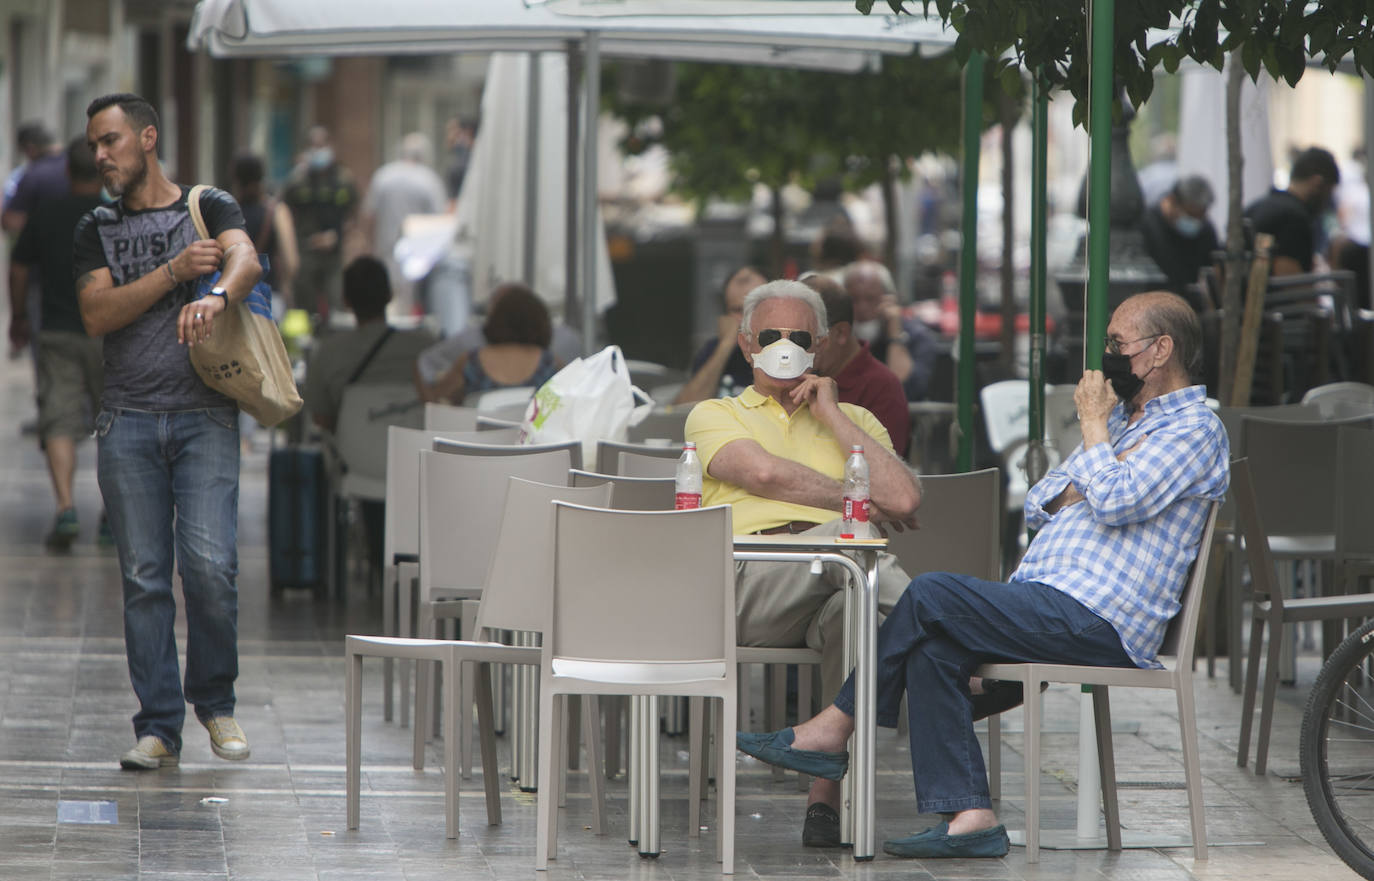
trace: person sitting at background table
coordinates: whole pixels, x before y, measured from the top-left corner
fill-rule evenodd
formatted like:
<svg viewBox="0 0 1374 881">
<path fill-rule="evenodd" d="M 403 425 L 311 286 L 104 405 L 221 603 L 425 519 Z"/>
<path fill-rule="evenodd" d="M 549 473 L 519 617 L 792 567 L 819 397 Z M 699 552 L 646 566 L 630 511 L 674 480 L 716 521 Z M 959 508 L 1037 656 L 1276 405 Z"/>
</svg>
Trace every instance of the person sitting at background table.
<svg viewBox="0 0 1374 881">
<path fill-rule="evenodd" d="M 528 287 L 518 283 L 506 283 L 493 292 L 492 304 L 482 328 L 485 345 L 462 355 L 432 384 L 424 382 L 417 369 L 413 377 L 422 400 L 462 404 L 466 396 L 499 388 L 530 386 L 538 388 L 554 375 L 561 366 L 549 349 L 552 338 L 551 320 L 545 303 Z"/>
<path fill-rule="evenodd" d="M 802 282 L 779 280 L 755 288 L 745 297 L 737 343 L 752 366 L 753 383 L 735 396 L 705 400 L 692 409 L 685 426 L 685 440 L 696 442 L 703 468 L 703 505 L 731 504 L 735 533 L 838 535 L 843 501 L 843 473 L 851 445 L 862 444 L 870 469 L 871 519 L 900 528 L 913 525 L 921 496 L 918 479 L 893 452 L 888 432 L 874 415 L 860 406 L 839 402 L 835 380 L 809 372 L 813 359 L 827 345 L 826 309 L 819 295 Z M 845 677 L 843 623 L 845 575 L 833 566 L 814 576 L 805 565 L 754 561 L 736 563 L 737 640 L 742 646 L 807 647 L 820 650 L 823 687 L 828 694 L 837 690 Z M 813 784 L 802 837 L 805 847 L 839 847 L 839 784 L 818 778 Z M 879 554 L 877 589 L 880 615 L 890 610 L 909 580 L 890 553 Z"/>
<path fill-rule="evenodd" d="M 895 728 L 902 694 L 907 696 L 911 759 L 919 813 L 944 813 L 946 821 L 913 835 L 885 842 L 883 851 L 902 858 L 1001 857 L 1009 851 L 1008 835 L 992 811 L 987 776 L 973 721 L 989 711 L 972 692 L 983 684 L 969 677 L 981 662 L 1036 662 L 1117 667 L 1153 667 L 1169 621 L 1178 611 L 1188 569 L 1197 555 L 1210 504 L 1224 497 L 1229 481 L 1229 448 L 1225 428 L 1205 404 L 1205 386 L 1189 384 L 1201 354 L 1201 325 L 1191 305 L 1173 293 L 1151 292 L 1126 299 L 1111 316 L 1102 371 L 1087 370 L 1074 392 L 1084 444 L 1029 491 L 1025 505 L 1027 525 L 1039 531 L 1007 584 L 949 573 L 926 573 L 913 579 L 879 629 L 877 644 L 877 724 Z M 737 733 L 737 748 L 766 762 L 837 782 L 848 769 L 848 753 L 842 751 L 854 728 L 854 683 L 851 675 L 830 707 L 794 728 L 768 733 Z M 1020 702 L 1017 692 L 995 712 Z"/>
</svg>

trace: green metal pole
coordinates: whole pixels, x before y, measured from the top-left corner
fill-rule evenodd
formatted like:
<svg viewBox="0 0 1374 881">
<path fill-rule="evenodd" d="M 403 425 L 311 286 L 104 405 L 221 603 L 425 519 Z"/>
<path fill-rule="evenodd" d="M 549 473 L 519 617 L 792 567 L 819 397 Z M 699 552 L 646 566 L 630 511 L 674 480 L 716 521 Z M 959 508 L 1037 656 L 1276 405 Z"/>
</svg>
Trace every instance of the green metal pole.
<svg viewBox="0 0 1374 881">
<path fill-rule="evenodd" d="M 1032 124 L 1029 311 L 1029 437 L 1032 443 L 1043 442 L 1045 437 L 1044 414 L 1044 360 L 1047 336 L 1046 317 L 1047 277 L 1047 149 L 1048 103 L 1047 85 L 1038 69 L 1032 77 Z M 1030 475 L 1036 480 L 1042 474 Z"/>
<path fill-rule="evenodd" d="M 1101 369 L 1102 339 L 1106 330 L 1109 278 L 1110 176 L 1112 110 L 1115 99 L 1113 76 L 1114 0 L 1089 0 L 1090 56 L 1089 113 L 1090 157 L 1088 207 L 1088 274 L 1084 334 L 1084 369 Z"/>
<path fill-rule="evenodd" d="M 973 401 L 975 378 L 974 332 L 977 294 L 977 194 L 979 175 L 979 157 L 982 126 L 982 103 L 985 60 L 981 53 L 976 52 L 971 55 L 964 72 L 962 184 L 961 253 L 959 279 L 960 289 L 957 390 L 958 445 L 956 465 L 958 472 L 972 471 L 973 457 Z"/>
</svg>

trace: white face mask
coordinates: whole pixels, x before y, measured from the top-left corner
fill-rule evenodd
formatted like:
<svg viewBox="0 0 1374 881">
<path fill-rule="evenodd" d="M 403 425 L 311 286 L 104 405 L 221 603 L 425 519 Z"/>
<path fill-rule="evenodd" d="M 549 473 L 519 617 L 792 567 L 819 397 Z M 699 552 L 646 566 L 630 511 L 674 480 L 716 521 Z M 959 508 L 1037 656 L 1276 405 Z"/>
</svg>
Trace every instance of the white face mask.
<svg viewBox="0 0 1374 881">
<path fill-rule="evenodd" d="M 852 322 L 853 333 L 856 338 L 862 341 L 871 342 L 875 341 L 880 336 L 882 327 L 881 319 L 873 319 L 869 320 Z"/>
<path fill-rule="evenodd" d="M 753 365 L 774 379 L 787 380 L 799 377 L 813 366 L 815 356 L 788 339 L 782 338 L 753 355 Z"/>
</svg>

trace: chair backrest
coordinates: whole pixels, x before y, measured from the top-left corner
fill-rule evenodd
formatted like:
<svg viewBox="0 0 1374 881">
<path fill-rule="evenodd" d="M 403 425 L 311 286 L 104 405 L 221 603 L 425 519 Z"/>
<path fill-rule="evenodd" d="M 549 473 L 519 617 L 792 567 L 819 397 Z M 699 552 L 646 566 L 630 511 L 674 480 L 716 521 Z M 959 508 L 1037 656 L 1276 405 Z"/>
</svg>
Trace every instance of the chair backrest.
<svg viewBox="0 0 1374 881">
<path fill-rule="evenodd" d="M 419 429 L 423 427 L 424 412 L 413 383 L 359 383 L 347 386 L 343 393 L 335 433 L 335 447 L 349 474 L 380 481 L 385 479 L 388 427 L 395 425 Z"/>
<path fill-rule="evenodd" d="M 476 624 L 479 634 L 482 628 L 539 632 L 546 626 L 552 589 L 554 509 L 554 500 L 604 508 L 611 500 L 612 487 L 605 483 L 595 486 L 573 487 L 534 482 L 512 477 L 508 483 L 498 534 L 485 581 Z"/>
<path fill-rule="evenodd" d="M 1178 668 L 1188 675 L 1195 650 L 1198 627 L 1207 581 L 1207 571 L 1219 509 L 1221 502 L 1212 502 L 1209 507 L 1196 558 L 1190 570 L 1180 598 L 1180 610 L 1170 622 L 1166 630 L 1159 654 L 1177 658 Z"/>
<path fill-rule="evenodd" d="M 941 571 L 958 572 L 993 581 L 1001 580 L 1001 478 L 999 468 L 990 468 L 975 472 L 921 476 L 922 502 L 918 513 L 920 529 L 900 532 L 888 529 L 888 551 L 896 556 L 904 571 L 911 576 L 927 572 Z"/>
<path fill-rule="evenodd" d="M 1309 404 L 1285 404 L 1272 406 L 1221 407 L 1217 412 L 1227 432 L 1232 456 L 1238 458 L 1246 455 L 1242 427 L 1243 420 L 1248 417 L 1258 417 L 1276 421 L 1315 422 L 1324 418 L 1319 408 Z"/>
<path fill-rule="evenodd" d="M 1310 422 L 1286 422 L 1247 416 L 1242 419 L 1242 450 L 1249 463 L 1260 513 L 1270 535 L 1327 535 L 1335 532 L 1335 512 L 1334 501 L 1337 482 L 1337 438 L 1340 427 L 1374 429 L 1374 414 L 1351 419 Z"/>
<path fill-rule="evenodd" d="M 675 477 L 631 477 L 619 475 L 610 475 L 574 469 L 568 472 L 573 486 L 592 486 L 612 484 L 610 507 L 621 510 L 636 510 L 651 511 L 674 510 L 676 501 Z"/>
<path fill-rule="evenodd" d="M 1374 432 L 1358 428 L 1343 427 L 1338 430 L 1338 472 L 1336 523 L 1337 552 L 1340 557 L 1358 556 L 1374 558 L 1374 491 Z"/>
<path fill-rule="evenodd" d="M 1026 380 L 1013 379 L 987 384 L 980 392 L 980 399 L 989 445 L 992 451 L 1001 454 L 1016 438 L 1025 438 L 1028 432 L 1029 416 L 1029 385 Z"/>
<path fill-rule="evenodd" d="M 1359 382 L 1344 381 L 1329 383 L 1309 389 L 1302 397 L 1302 404 L 1315 404 L 1326 418 L 1344 415 L 1353 415 L 1352 410 L 1357 407 L 1365 412 L 1374 412 L 1374 386 Z"/>
<path fill-rule="evenodd" d="M 473 433 L 469 439 L 455 440 L 436 438 L 432 448 L 435 452 L 477 456 L 495 456 L 499 457 L 533 455 L 554 452 L 567 451 L 570 461 L 568 468 L 581 467 L 581 442 L 576 440 L 545 444 L 518 444 L 518 431 L 500 429 Z"/>
<path fill-rule="evenodd" d="M 1049 385 L 1045 388 L 1044 409 L 1044 424 L 1047 443 L 1055 447 L 1062 458 L 1067 458 L 1081 442 L 1082 437 L 1074 397 L 1076 386 L 1068 384 Z"/>
<path fill-rule="evenodd" d="M 544 635 L 550 656 L 632 662 L 721 661 L 733 668 L 736 638 L 731 513 L 729 506 L 662 512 L 629 512 L 580 507 L 555 501 L 554 585 L 550 624 Z"/>
<path fill-rule="evenodd" d="M 511 447 L 494 451 L 488 447 L 475 454 L 467 452 L 478 445 L 451 443 L 444 452 L 424 451 L 420 453 L 420 585 L 426 593 L 431 587 L 480 588 L 486 577 L 503 510 L 509 476 L 549 484 L 566 484 L 568 471 L 572 466 L 572 451 L 566 444 L 551 448 Z"/>
<path fill-rule="evenodd" d="M 625 359 L 625 367 L 629 373 L 631 382 L 642 389 L 646 390 L 662 384 L 685 381 L 687 377 L 683 370 L 648 361 L 632 359 Z"/>
<path fill-rule="evenodd" d="M 417 554 L 419 550 L 419 499 L 420 475 L 419 452 L 430 449 L 435 437 L 457 440 L 470 439 L 477 432 L 447 431 L 390 426 L 387 433 L 384 543 L 384 565 L 391 565 L 397 554 Z"/>
<path fill-rule="evenodd" d="M 498 388 L 476 393 L 468 403 L 480 411 L 489 411 L 504 410 L 518 407 L 522 411 L 536 390 L 533 386 L 519 386 L 515 387 Z"/>
<path fill-rule="evenodd" d="M 424 427 L 428 429 L 472 431 L 477 430 L 477 409 L 434 402 L 426 402 L 424 410 Z"/>
<path fill-rule="evenodd" d="M 522 424 L 521 419 L 504 419 L 485 414 L 479 414 L 476 418 L 476 429 L 480 431 L 488 431 L 500 429 L 514 429 L 519 430 Z"/>
<path fill-rule="evenodd" d="M 1281 609 L 1282 597 L 1277 585 L 1273 559 L 1257 498 L 1248 458 L 1239 458 L 1231 461 L 1230 491 L 1235 499 L 1237 524 L 1245 541 L 1246 554 L 1249 565 L 1253 593 L 1258 601 L 1270 600 Z"/>
<path fill-rule="evenodd" d="M 618 473 L 617 468 L 619 463 L 618 456 L 621 452 L 630 452 L 645 456 L 665 458 L 675 460 L 679 458 L 682 452 L 681 445 L 656 445 L 629 443 L 603 439 L 597 441 L 596 452 L 595 469 L 598 473 L 609 474 Z"/>
<path fill-rule="evenodd" d="M 665 456 L 649 455 L 634 452 L 620 451 L 616 457 L 612 471 L 621 476 L 645 478 L 674 477 L 676 472 L 677 461 L 680 456 L 670 458 Z"/>
<path fill-rule="evenodd" d="M 686 420 L 692 409 L 691 405 L 679 406 L 655 406 L 639 424 L 630 426 L 627 430 L 627 441 L 634 443 L 641 443 L 649 439 L 666 439 L 679 449 L 684 439 Z"/>
</svg>

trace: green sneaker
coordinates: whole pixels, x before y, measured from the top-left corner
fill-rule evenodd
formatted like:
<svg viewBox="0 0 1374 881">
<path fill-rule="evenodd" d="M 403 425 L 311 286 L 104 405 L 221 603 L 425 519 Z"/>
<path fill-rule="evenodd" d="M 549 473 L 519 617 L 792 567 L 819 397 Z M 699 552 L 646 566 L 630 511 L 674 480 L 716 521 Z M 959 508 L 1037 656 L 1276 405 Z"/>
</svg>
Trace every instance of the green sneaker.
<svg viewBox="0 0 1374 881">
<path fill-rule="evenodd" d="M 80 531 L 77 514 L 75 508 L 67 508 L 57 513 L 52 530 L 46 538 L 47 546 L 55 550 L 67 551 L 78 536 Z"/>
<path fill-rule="evenodd" d="M 103 511 L 98 525 L 97 542 L 98 546 L 103 547 L 114 547 L 115 541 L 106 515 Z"/>
</svg>

